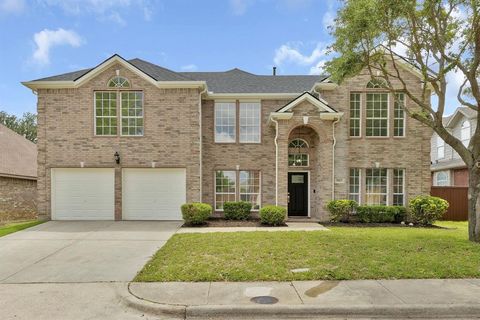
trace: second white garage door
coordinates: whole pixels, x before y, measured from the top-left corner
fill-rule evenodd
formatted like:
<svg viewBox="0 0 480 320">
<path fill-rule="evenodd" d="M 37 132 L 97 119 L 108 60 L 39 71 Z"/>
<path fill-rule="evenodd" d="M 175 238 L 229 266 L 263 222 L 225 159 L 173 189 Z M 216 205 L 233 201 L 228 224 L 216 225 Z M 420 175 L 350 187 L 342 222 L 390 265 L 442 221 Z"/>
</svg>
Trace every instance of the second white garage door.
<svg viewBox="0 0 480 320">
<path fill-rule="evenodd" d="M 122 175 L 123 179 L 122 188 L 123 199 L 122 214 L 124 220 L 182 220 L 180 206 L 186 202 L 186 169 L 176 168 L 153 169 L 124 169 Z"/>
</svg>

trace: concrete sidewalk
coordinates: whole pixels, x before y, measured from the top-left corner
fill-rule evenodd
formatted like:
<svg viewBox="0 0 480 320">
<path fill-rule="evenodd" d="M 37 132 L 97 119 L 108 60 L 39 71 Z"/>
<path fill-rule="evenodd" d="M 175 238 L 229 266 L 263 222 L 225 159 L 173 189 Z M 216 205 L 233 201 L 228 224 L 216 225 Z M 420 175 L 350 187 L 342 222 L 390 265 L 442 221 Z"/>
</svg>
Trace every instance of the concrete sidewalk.
<svg viewBox="0 0 480 320">
<path fill-rule="evenodd" d="M 264 319 L 273 318 L 277 319 L 282 318 L 357 317 L 406 318 L 411 317 L 436 319 L 441 318 L 456 318 L 471 319 L 480 317 L 480 279 L 450 280 L 373 280 L 347 281 L 305 281 L 283 282 L 251 282 L 247 283 L 235 282 L 187 283 L 182 282 L 158 283 L 131 283 L 128 288 L 133 297 L 127 301 L 129 306 L 148 313 L 186 318 L 210 319 L 255 318 Z M 262 301 L 273 300 L 273 304 L 259 304 L 254 301 L 256 297 Z M 273 297 L 273 299 L 257 297 Z"/>
</svg>

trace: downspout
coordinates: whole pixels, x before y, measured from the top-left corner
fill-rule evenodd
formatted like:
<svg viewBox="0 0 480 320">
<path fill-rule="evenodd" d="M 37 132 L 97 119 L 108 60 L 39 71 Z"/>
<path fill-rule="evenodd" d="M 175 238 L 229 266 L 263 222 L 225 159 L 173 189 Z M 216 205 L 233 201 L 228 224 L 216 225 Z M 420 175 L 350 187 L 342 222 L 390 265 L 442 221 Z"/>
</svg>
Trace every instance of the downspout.
<svg viewBox="0 0 480 320">
<path fill-rule="evenodd" d="M 276 132 L 274 140 L 275 146 L 275 205 L 278 206 L 278 121 L 272 118 L 271 119 L 271 120 L 274 124 L 275 122 L 275 128 Z"/>
<path fill-rule="evenodd" d="M 203 192 L 202 186 L 203 174 L 203 155 L 202 151 L 203 147 L 202 130 L 202 94 L 206 93 L 208 89 L 206 85 L 205 85 L 204 89 L 199 93 L 199 103 L 198 107 L 199 117 L 199 144 L 200 142 L 199 149 L 199 178 L 200 182 L 199 189 L 199 202 L 202 202 Z"/>
<path fill-rule="evenodd" d="M 335 149 L 336 143 L 335 130 L 335 126 L 340 120 L 340 118 L 339 118 L 333 122 L 332 125 L 333 144 L 332 145 L 332 191 L 331 200 L 334 200 L 335 196 Z"/>
</svg>

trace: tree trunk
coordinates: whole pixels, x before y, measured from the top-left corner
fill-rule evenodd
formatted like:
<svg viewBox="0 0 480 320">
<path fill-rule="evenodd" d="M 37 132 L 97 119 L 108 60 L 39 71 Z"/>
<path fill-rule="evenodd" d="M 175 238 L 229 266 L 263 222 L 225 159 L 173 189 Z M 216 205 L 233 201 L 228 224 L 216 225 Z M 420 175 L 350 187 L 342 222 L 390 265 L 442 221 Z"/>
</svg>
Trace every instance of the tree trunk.
<svg viewBox="0 0 480 320">
<path fill-rule="evenodd" d="M 469 241 L 480 242 L 480 200 L 479 196 L 480 190 L 480 169 L 474 165 L 468 168 L 469 172 L 469 177 L 468 200 L 468 211 Z"/>
</svg>

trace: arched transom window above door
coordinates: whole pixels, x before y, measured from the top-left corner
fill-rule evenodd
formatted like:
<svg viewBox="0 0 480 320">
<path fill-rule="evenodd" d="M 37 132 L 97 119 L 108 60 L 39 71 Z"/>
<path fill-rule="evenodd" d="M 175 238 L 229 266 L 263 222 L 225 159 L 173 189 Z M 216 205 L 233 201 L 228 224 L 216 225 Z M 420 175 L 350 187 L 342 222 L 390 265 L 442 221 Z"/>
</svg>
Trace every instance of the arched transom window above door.
<svg viewBox="0 0 480 320">
<path fill-rule="evenodd" d="M 309 156 L 308 151 L 309 145 L 305 140 L 298 138 L 291 140 L 288 146 L 289 150 L 288 159 L 288 165 L 296 167 L 305 167 L 309 166 Z"/>
</svg>

